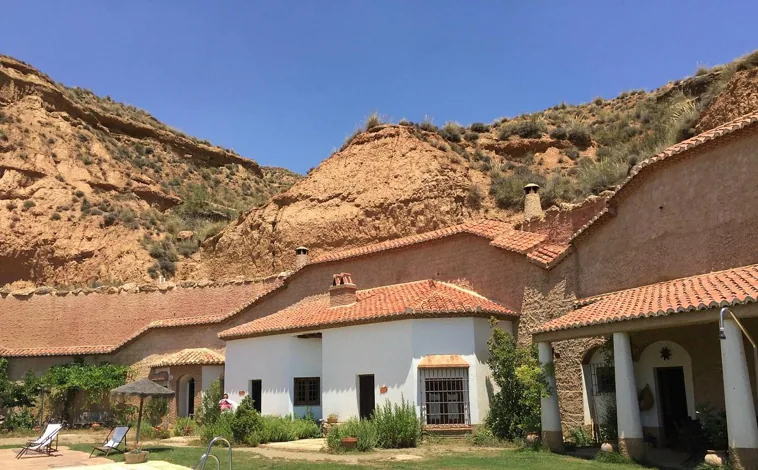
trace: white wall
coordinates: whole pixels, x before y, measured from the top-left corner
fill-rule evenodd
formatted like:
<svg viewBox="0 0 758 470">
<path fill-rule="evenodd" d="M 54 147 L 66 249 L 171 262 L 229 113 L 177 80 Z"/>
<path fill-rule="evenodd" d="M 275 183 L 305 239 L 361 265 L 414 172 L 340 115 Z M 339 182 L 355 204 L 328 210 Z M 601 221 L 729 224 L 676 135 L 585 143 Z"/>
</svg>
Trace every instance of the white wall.
<svg viewBox="0 0 758 470">
<path fill-rule="evenodd" d="M 264 337 L 240 339 L 227 342 L 225 370 L 225 392 L 238 399 L 240 390 L 249 393 L 249 384 L 251 380 L 262 380 L 261 408 L 263 414 L 284 416 L 292 413 L 305 414 L 305 407 L 294 407 L 293 383 L 295 377 L 321 377 L 321 339 L 301 339 L 289 334 Z M 311 411 L 317 418 L 321 417 L 321 407 L 313 407 Z"/>
<path fill-rule="evenodd" d="M 644 427 L 662 427 L 659 417 L 659 405 L 660 399 L 656 383 L 655 367 L 683 367 L 688 414 L 692 418 L 696 417 L 695 411 L 694 392 L 691 362 L 691 358 L 684 348 L 671 341 L 661 341 L 648 345 L 642 352 L 639 360 L 635 365 L 635 375 L 637 390 L 641 390 L 648 384 L 654 396 L 654 406 L 649 410 L 641 411 L 641 422 Z M 672 353 L 668 361 L 661 358 L 660 352 L 663 347 L 668 347 Z"/>
<path fill-rule="evenodd" d="M 485 363 L 488 355 L 486 343 L 490 336 L 490 329 L 486 319 L 466 318 L 445 318 L 440 319 L 420 319 L 363 325 L 323 331 L 322 355 L 323 359 L 322 393 L 324 415 L 336 413 L 341 421 L 358 415 L 358 375 L 373 374 L 375 378 L 375 399 L 377 407 L 383 405 L 388 399 L 392 402 L 399 402 L 402 397 L 415 403 L 420 411 L 421 392 L 418 381 L 417 365 L 425 355 L 458 354 L 469 363 L 469 391 L 471 424 L 478 424 L 483 421 L 489 408 L 487 385 L 491 373 Z M 512 331 L 511 322 L 501 322 L 506 331 Z M 387 386 L 387 393 L 379 393 L 382 386 Z"/>
<path fill-rule="evenodd" d="M 212 382 L 222 376 L 224 372 L 224 365 L 203 365 L 202 368 L 202 392 L 206 391 Z"/>
<path fill-rule="evenodd" d="M 267 414 L 305 414 L 306 407 L 293 407 L 293 385 L 295 377 L 321 377 L 322 407 L 313 407 L 312 411 L 317 418 L 336 413 L 341 421 L 359 415 L 358 389 L 358 375 L 373 374 L 375 379 L 375 404 L 380 407 L 387 400 L 398 402 L 403 398 L 416 404 L 418 410 L 421 399 L 417 367 L 424 355 L 457 354 L 469 363 L 469 393 L 471 424 L 479 424 L 484 420 L 489 409 L 490 395 L 495 393 L 489 368 L 486 364 L 488 353 L 486 342 L 492 334 L 487 319 L 459 318 L 405 320 L 322 330 L 322 339 L 300 339 L 288 334 L 228 341 L 226 351 L 225 388 L 231 396 L 237 396 L 239 389 L 249 393 L 249 380 L 262 379 L 262 413 Z M 500 327 L 512 333 L 512 322 L 500 322 Z M 388 387 L 386 393 L 379 391 L 384 386 Z"/>
</svg>

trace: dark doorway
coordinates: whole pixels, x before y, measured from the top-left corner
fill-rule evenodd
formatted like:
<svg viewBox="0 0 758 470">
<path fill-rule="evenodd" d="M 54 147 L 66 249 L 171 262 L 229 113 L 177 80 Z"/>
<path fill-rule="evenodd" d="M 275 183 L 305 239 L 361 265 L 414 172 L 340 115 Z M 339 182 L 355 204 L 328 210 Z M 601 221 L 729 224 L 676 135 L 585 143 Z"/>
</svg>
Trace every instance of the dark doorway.
<svg viewBox="0 0 758 470">
<path fill-rule="evenodd" d="M 193 377 L 188 381 L 187 413 L 190 417 L 194 416 L 194 408 L 195 404 L 194 402 L 195 392 L 195 381 Z"/>
<path fill-rule="evenodd" d="M 361 419 L 366 419 L 370 418 L 374 411 L 375 407 L 375 384 L 374 375 L 359 375 L 359 415 Z"/>
<path fill-rule="evenodd" d="M 254 407 L 260 414 L 262 411 L 262 406 L 261 402 L 262 396 L 262 380 L 250 380 L 250 393 L 251 397 L 254 402 Z"/>
<path fill-rule="evenodd" d="M 684 428 L 689 420 L 687 408 L 687 402 L 683 367 L 660 367 L 655 369 L 658 393 L 660 398 L 659 403 L 659 411 L 664 434 L 664 440 L 667 447 L 676 447 L 678 443 L 679 433 L 678 431 Z"/>
</svg>

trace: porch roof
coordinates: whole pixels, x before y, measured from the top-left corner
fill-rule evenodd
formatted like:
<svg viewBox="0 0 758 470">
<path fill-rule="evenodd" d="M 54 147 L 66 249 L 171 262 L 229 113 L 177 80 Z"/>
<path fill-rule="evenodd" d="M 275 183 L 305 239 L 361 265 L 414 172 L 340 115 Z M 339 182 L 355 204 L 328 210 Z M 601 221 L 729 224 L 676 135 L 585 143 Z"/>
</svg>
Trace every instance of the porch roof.
<svg viewBox="0 0 758 470">
<path fill-rule="evenodd" d="M 535 335 L 551 332 L 582 328 L 637 319 L 667 316 L 674 314 L 756 302 L 758 298 L 758 265 L 750 265 L 742 267 L 677 279 L 588 298 L 577 302 L 577 308 L 564 316 L 548 321 L 531 332 Z"/>
<path fill-rule="evenodd" d="M 329 293 L 308 297 L 293 305 L 275 313 L 221 332 L 218 336 L 225 340 L 322 329 L 416 318 L 478 317 L 518 318 L 517 313 L 474 292 L 453 284 L 430 280 L 419 281 L 392 285 L 356 291 L 356 303 L 337 307 L 331 307 Z"/>
<path fill-rule="evenodd" d="M 185 365 L 222 365 L 226 362 L 223 354 L 207 348 L 188 348 L 164 357 L 158 361 L 151 365 L 151 367 L 163 367 Z"/>
</svg>

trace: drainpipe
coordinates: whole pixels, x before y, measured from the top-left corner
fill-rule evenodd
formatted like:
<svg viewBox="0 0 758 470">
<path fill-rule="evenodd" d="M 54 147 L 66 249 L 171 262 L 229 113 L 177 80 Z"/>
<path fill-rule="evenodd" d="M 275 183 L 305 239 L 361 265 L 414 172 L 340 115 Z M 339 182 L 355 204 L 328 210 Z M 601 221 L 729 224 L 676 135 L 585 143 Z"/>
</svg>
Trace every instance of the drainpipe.
<svg viewBox="0 0 758 470">
<path fill-rule="evenodd" d="M 724 307 L 720 310 L 719 317 L 719 340 L 725 340 L 726 336 L 724 328 L 724 315 L 728 312 L 731 316 L 742 332 L 753 346 L 753 352 L 755 372 L 756 388 L 756 393 L 758 397 L 758 346 L 755 341 L 747 331 L 746 329 L 732 311 L 728 307 Z"/>
</svg>

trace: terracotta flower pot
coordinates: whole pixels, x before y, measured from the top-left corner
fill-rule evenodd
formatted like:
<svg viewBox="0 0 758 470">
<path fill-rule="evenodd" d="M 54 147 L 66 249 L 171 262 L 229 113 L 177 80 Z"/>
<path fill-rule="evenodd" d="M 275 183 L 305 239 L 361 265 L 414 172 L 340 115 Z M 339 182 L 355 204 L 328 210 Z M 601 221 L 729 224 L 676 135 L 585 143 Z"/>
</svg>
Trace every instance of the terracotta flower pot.
<svg viewBox="0 0 758 470">
<path fill-rule="evenodd" d="M 147 460 L 149 452 L 147 451 L 142 451 L 138 453 L 134 453 L 128 452 L 124 454 L 125 462 L 127 464 L 134 464 L 145 463 Z"/>
<path fill-rule="evenodd" d="M 330 416 L 330 417 L 327 418 L 327 422 L 330 424 L 336 424 L 338 421 L 338 419 L 339 418 Z"/>
<path fill-rule="evenodd" d="M 722 466 L 727 463 L 728 451 L 724 450 L 707 450 L 704 462 L 712 466 L 718 467 Z"/>
<path fill-rule="evenodd" d="M 540 442 L 540 438 L 539 434 L 535 433 L 531 432 L 533 433 L 528 433 L 525 439 L 526 444 L 530 446 L 533 446 Z"/>
<path fill-rule="evenodd" d="M 601 444 L 600 449 L 603 452 L 615 452 L 617 448 L 617 447 L 616 443 L 612 442 L 605 442 Z"/>
<path fill-rule="evenodd" d="M 348 438 L 343 438 L 342 437 L 341 442 L 344 448 L 348 449 L 352 449 L 356 448 L 358 439 L 354 437 L 346 437 Z"/>
</svg>

